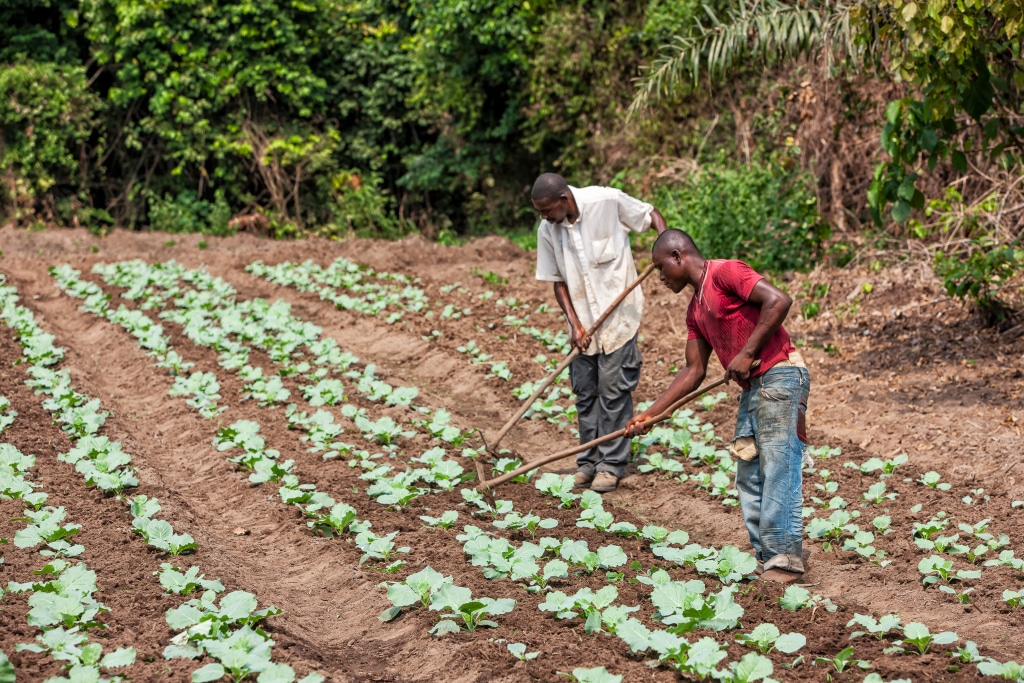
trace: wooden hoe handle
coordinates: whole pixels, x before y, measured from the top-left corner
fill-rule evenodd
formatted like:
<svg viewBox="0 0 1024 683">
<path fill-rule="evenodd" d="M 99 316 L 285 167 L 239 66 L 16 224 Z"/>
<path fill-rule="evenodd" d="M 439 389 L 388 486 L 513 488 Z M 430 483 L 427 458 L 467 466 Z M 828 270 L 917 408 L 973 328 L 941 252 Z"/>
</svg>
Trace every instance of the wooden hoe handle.
<svg viewBox="0 0 1024 683">
<path fill-rule="evenodd" d="M 481 482 L 475 489 L 490 489 L 506 482 L 524 473 L 549 463 L 581 452 L 608 441 L 625 436 L 627 430 L 623 428 L 586 443 L 570 448 L 525 464 L 513 470 L 491 480 Z M 724 375 L 716 380 L 688 394 L 674 402 L 666 411 L 646 422 L 647 425 L 653 425 L 668 419 L 680 407 L 707 392 L 727 382 L 727 377 Z"/>
<path fill-rule="evenodd" d="M 529 398 L 524 401 L 521 406 L 502 428 L 487 449 L 493 451 L 516 423 L 529 409 L 535 401 L 580 353 L 579 348 L 573 348 L 557 368 L 544 379 Z M 640 274 L 612 303 L 596 321 L 587 332 L 587 336 L 592 336 L 624 299 L 632 291 L 647 277 L 653 272 L 655 264 L 651 263 Z"/>
</svg>

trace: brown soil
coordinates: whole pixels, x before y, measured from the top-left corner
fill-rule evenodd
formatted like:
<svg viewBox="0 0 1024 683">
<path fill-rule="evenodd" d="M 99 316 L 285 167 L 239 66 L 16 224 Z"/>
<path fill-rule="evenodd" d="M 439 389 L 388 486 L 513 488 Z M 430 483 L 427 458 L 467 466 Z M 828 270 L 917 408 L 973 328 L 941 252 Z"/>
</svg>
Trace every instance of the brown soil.
<svg viewBox="0 0 1024 683">
<path fill-rule="evenodd" d="M 216 371 L 229 410 L 210 422 L 167 394 L 171 381 L 122 329 L 78 309 L 79 302 L 58 291 L 46 268 L 64 261 L 88 274 L 92 263 L 137 258 L 202 266 L 232 283 L 243 297 L 285 298 L 296 316 L 314 322 L 390 383 L 420 387 L 419 404 L 450 409 L 457 423 L 494 433 L 518 405 L 509 388 L 541 375 L 532 357 L 545 350 L 535 341 L 506 327 L 494 299 L 516 297 L 536 328 L 561 329 L 560 315 L 534 312 L 542 302 L 557 311 L 550 290 L 532 280 L 533 258 L 502 239 L 488 238 L 450 249 L 426 241 L 270 242 L 247 235 L 211 240 L 199 250 L 199 237 L 117 232 L 99 240 L 85 231 L 28 232 L 0 229 L 0 269 L 45 330 L 55 334 L 78 389 L 99 398 L 112 414 L 102 432 L 122 442 L 140 471 L 140 492 L 160 498 L 167 521 L 198 540 L 200 551 L 176 563 L 201 570 L 284 610 L 267 622 L 277 660 L 342 681 L 555 681 L 575 667 L 604 665 L 628 681 L 675 680 L 672 671 L 650 668 L 615 637 L 585 634 L 580 619 L 560 621 L 536 609 L 541 599 L 507 580 L 489 581 L 465 560 L 455 536 L 471 520 L 457 492 L 423 496 L 402 512 L 369 501 L 364 484 L 342 460 L 325 462 L 288 430 L 283 411 L 241 401 L 241 379 L 217 366 L 214 351 L 194 346 L 174 324 L 164 324 L 175 349 L 202 370 Z M 1022 613 L 1007 610 L 1001 591 L 1024 587 L 1024 574 L 1004 567 L 985 568 L 968 605 L 921 583 L 916 563 L 926 554 L 912 544 L 912 525 L 944 510 L 956 523 L 990 519 L 989 532 L 1007 534 L 1018 555 L 1024 555 L 1016 500 L 1024 499 L 1021 364 L 1024 342 L 979 329 L 969 312 L 943 295 L 925 268 L 895 266 L 877 272 L 821 269 L 784 283 L 797 301 L 787 327 L 800 340 L 812 374 L 811 443 L 842 448 L 842 453 L 823 463 L 864 528 L 883 510 L 893 518 L 893 533 L 876 541 L 893 563 L 882 569 L 844 551 L 824 553 L 820 542 L 808 540 L 810 590 L 841 606 L 838 612 L 778 609 L 779 586 L 754 582 L 740 591 L 745 632 L 764 620 L 808 636 L 802 664 L 790 670 L 781 667 L 794 659 L 774 652 L 775 678 L 788 681 L 822 680 L 826 671 L 813 657 L 832 657 L 849 643 L 846 622 L 856 613 L 891 614 L 976 641 L 984 655 L 1020 660 Z M 7 327 L 0 330 L 0 391 L 20 414 L 3 438 L 39 458 L 34 472 L 55 505 L 67 506 L 69 520 L 82 525 L 83 558 L 97 573 L 108 629 L 95 633 L 107 649 L 132 644 L 140 658 L 127 672 L 134 680 L 187 680 L 194 663 L 166 663 L 160 655 L 172 634 L 162 614 L 183 599 L 164 595 L 153 573 L 165 559 L 132 534 L 124 505 L 87 489 L 72 467 L 55 459 L 69 444 L 24 383 L 24 367 L 11 364 L 21 354 Z M 400 530 L 399 544 L 411 546 L 407 565 L 395 575 L 383 574 L 348 541 L 312 536 L 294 510 L 280 503 L 274 485 L 255 487 L 209 444 L 220 425 L 257 418 L 269 445 L 295 461 L 299 478 L 353 505 L 379 531 Z M 338 309 L 314 296 L 271 284 L 243 272 L 248 263 L 313 260 L 323 266 L 340 255 L 379 269 L 417 276 L 432 300 L 473 307 L 473 315 L 454 321 L 408 315 L 400 325 Z M 687 483 L 632 472 L 604 501 L 617 519 L 687 529 L 696 543 L 749 549 L 738 512 Z M 379 582 L 398 579 L 428 564 L 479 595 L 516 598 L 516 610 L 497 619 L 501 627 L 435 638 L 428 635 L 435 613 L 415 610 L 386 625 L 375 618 L 389 604 Z M 645 370 L 636 400 L 653 400 L 671 378 L 670 366 L 682 364 L 685 303 L 652 280 L 644 284 L 648 307 L 641 331 Z M 980 677 L 974 666 L 953 667 L 941 648 L 926 656 L 883 655 L 884 643 L 862 637 L 852 643 L 885 679 L 970 680 Z M 577 512 L 557 510 L 531 486 L 509 484 L 498 491 L 520 511 L 534 510 L 560 520 L 552 535 L 586 539 L 592 547 L 614 542 L 646 569 L 660 562 L 643 543 L 574 527 Z M 572 434 L 540 420 L 522 421 L 502 444 L 531 459 L 572 445 Z M 885 482 L 898 498 L 862 508 L 861 494 L 878 479 L 842 465 L 905 452 L 911 459 Z M 25 596 L 5 596 L 0 604 L 0 649 L 9 654 L 36 634 L 25 622 Z M 25 581 L 45 563 L 38 553 L 5 545 L 0 579 Z M 454 348 L 472 339 L 513 371 L 512 384 L 493 378 Z M 628 581 L 618 583 L 620 604 L 645 606 L 635 614 L 653 628 L 648 587 Z M 22 653 L 15 657 L 21 680 L 40 680 L 59 671 L 45 656 Z M 818 316 L 803 322 L 796 312 L 811 284 L 831 284 Z M 726 439 L 731 433 L 736 402 L 728 401 L 701 415 Z M 417 517 L 458 508 L 456 530 L 425 529 Z M 0 500 L 0 537 L 13 537 L 20 505 Z M 950 492 L 931 490 L 914 481 L 931 469 L 954 485 Z M 567 592 L 606 584 L 601 571 L 559 585 Z M 514 663 L 502 639 L 542 653 L 530 663 Z M 805 499 L 818 495 L 819 475 L 805 475 Z M 488 284 L 470 270 L 508 278 L 507 284 Z M 427 442 L 419 437 L 399 444 L 410 453 Z M 860 681 L 864 672 L 836 675 L 834 680 Z M 692 569 L 675 570 L 674 578 L 697 578 Z M 469 292 L 439 290 L 459 281 Z M 252 362 L 270 368 L 270 360 L 256 353 Z M 733 643 L 730 660 L 748 651 Z M 476 296 L 488 288 L 497 294 L 489 301 Z"/>
</svg>

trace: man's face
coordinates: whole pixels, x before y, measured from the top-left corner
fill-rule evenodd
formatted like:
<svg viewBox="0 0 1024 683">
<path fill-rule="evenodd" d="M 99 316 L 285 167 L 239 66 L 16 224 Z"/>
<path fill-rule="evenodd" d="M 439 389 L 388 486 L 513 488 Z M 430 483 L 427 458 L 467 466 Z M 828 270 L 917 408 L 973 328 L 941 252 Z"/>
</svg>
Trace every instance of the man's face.
<svg viewBox="0 0 1024 683">
<path fill-rule="evenodd" d="M 563 194 L 554 199 L 533 200 L 533 206 L 540 214 L 542 219 L 546 220 L 556 225 L 561 224 L 565 221 L 570 209 L 569 202 L 567 196 Z"/>
<path fill-rule="evenodd" d="M 686 286 L 682 258 L 678 253 L 667 250 L 658 250 L 653 255 L 653 262 L 659 273 L 661 282 L 677 295 Z"/>
</svg>

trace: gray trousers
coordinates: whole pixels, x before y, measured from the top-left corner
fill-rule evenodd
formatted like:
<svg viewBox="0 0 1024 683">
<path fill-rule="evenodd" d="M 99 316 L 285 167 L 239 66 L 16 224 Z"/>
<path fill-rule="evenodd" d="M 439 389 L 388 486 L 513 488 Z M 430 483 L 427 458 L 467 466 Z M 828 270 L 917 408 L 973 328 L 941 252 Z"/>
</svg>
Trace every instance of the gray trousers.
<svg viewBox="0 0 1024 683">
<path fill-rule="evenodd" d="M 609 354 L 580 355 L 570 365 L 572 388 L 577 397 L 577 406 L 581 444 L 625 427 L 634 414 L 632 392 L 638 385 L 642 363 L 642 358 L 635 336 L 629 342 Z M 577 456 L 577 468 L 610 473 L 618 477 L 622 476 L 629 457 L 631 440 L 627 438 L 618 438 L 587 450 Z"/>
</svg>

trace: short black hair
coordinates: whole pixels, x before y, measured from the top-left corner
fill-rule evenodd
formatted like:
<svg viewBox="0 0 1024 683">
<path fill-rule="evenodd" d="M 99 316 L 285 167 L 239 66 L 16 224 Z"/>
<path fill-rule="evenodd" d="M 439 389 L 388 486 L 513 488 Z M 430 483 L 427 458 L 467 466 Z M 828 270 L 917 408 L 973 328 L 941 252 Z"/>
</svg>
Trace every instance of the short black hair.
<svg viewBox="0 0 1024 683">
<path fill-rule="evenodd" d="M 569 192 L 569 187 L 567 182 L 561 175 L 554 173 L 542 173 L 535 181 L 532 187 L 531 196 L 533 201 L 542 201 L 558 199 L 561 194 Z"/>
<path fill-rule="evenodd" d="M 659 245 L 665 249 L 676 250 L 684 254 L 693 254 L 699 256 L 701 255 L 700 251 L 690 235 L 681 229 L 667 229 L 657 238 L 652 247 L 652 257 L 659 248 Z"/>
</svg>

